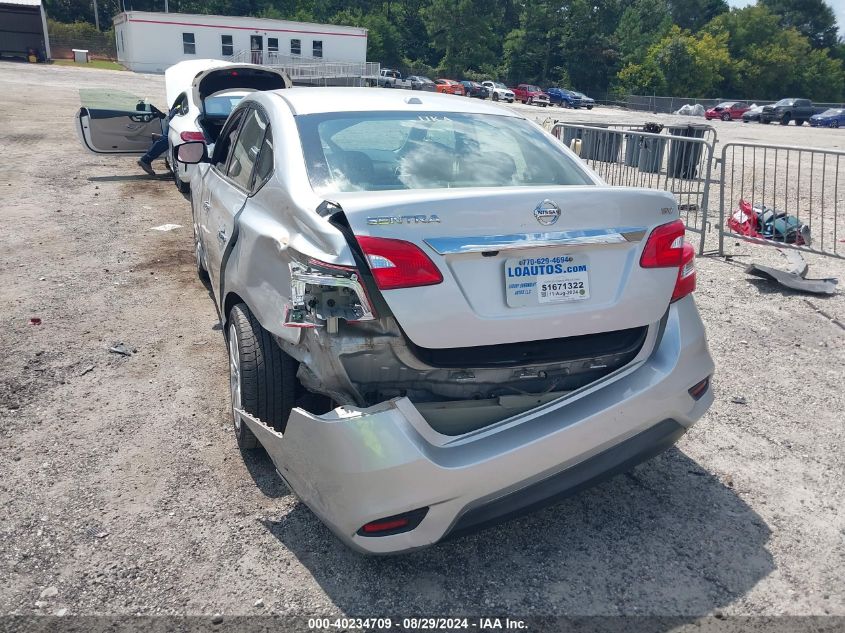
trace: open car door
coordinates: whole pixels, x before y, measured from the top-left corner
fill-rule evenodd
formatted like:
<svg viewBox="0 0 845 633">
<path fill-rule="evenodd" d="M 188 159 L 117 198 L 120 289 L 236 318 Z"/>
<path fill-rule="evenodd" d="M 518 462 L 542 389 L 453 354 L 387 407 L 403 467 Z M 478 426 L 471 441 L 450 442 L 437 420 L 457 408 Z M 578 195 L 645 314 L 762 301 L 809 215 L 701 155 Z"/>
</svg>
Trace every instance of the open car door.
<svg viewBox="0 0 845 633">
<path fill-rule="evenodd" d="M 143 154 L 149 149 L 153 141 L 152 134 L 162 134 L 163 114 L 148 102 L 129 93 L 99 89 L 81 89 L 80 94 L 82 106 L 77 113 L 75 125 L 82 145 L 93 153 L 115 153 Z"/>
</svg>

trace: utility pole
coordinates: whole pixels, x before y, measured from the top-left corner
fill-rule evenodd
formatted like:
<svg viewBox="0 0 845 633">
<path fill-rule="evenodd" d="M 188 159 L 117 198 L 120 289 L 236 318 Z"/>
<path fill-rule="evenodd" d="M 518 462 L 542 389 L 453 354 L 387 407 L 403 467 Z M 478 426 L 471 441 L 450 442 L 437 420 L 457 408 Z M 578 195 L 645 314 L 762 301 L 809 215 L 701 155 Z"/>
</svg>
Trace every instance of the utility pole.
<svg viewBox="0 0 845 633">
<path fill-rule="evenodd" d="M 169 5 L 168 0 L 164 0 L 164 12 L 167 13 L 169 12 Z"/>
<path fill-rule="evenodd" d="M 100 29 L 98 10 L 97 0 L 93 0 L 94 13 L 95 21 L 95 25 L 98 32 Z"/>
</svg>

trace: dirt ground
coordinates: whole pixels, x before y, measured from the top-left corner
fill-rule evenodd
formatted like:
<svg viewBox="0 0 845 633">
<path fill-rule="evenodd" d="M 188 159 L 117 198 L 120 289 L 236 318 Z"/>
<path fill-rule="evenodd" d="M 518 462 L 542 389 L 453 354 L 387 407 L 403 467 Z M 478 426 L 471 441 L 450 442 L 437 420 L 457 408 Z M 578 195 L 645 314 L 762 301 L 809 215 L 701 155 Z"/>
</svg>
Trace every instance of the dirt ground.
<svg viewBox="0 0 845 633">
<path fill-rule="evenodd" d="M 241 455 L 230 427 L 226 352 L 213 303 L 194 273 L 189 204 L 167 177 L 149 178 L 136 167 L 134 158 L 89 155 L 81 149 L 72 126 L 80 87 L 111 87 L 144 95 L 163 105 L 163 78 L 122 72 L 4 63 L 0 65 L 0 198 L 4 222 L 0 235 L 0 318 L 4 340 L 0 372 L 0 614 L 384 614 L 643 615 L 845 615 L 845 405 L 845 338 L 844 296 L 809 298 L 747 278 L 742 269 L 749 259 L 778 258 L 763 246 L 731 246 L 735 259 L 699 258 L 697 298 L 717 364 L 715 405 L 675 448 L 631 472 L 538 513 L 407 557 L 365 558 L 342 546 L 279 481 L 266 457 Z M 720 138 L 844 148 L 845 132 L 715 122 Z M 598 108 L 576 114 L 579 121 L 671 119 Z M 845 279 L 844 262 L 812 257 L 811 273 Z M 130 357 L 108 352 L 119 341 L 135 351 Z M 169 233 L 151 229 L 167 222 L 182 225 Z"/>
</svg>

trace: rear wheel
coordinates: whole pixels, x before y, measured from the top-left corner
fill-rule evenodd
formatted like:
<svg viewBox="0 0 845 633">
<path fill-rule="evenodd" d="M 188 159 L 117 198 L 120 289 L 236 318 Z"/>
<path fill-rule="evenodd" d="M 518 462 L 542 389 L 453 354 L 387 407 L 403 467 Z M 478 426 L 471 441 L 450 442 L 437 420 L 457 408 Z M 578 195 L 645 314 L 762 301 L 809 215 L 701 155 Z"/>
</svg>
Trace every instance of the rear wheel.
<svg viewBox="0 0 845 633">
<path fill-rule="evenodd" d="M 834 120 L 831 124 L 831 127 L 835 128 L 839 128 L 840 124 L 838 120 Z"/>
<path fill-rule="evenodd" d="M 230 387 L 234 428 L 239 445 L 247 450 L 258 446 L 257 439 L 242 420 L 236 410 L 241 409 L 249 413 L 279 432 L 283 432 L 295 402 L 298 382 L 296 376 L 298 363 L 280 349 L 271 336 L 258 322 L 245 304 L 236 304 L 229 313 L 228 339 L 230 374 Z"/>
<path fill-rule="evenodd" d="M 175 159 L 175 151 L 173 157 L 171 160 L 171 172 L 173 176 L 174 182 L 177 188 L 181 193 L 185 194 L 190 192 L 190 183 L 186 183 L 181 180 L 178 174 L 179 168 L 179 163 Z"/>
<path fill-rule="evenodd" d="M 206 268 L 203 248 L 198 236 L 195 227 L 194 231 L 195 251 L 196 269 L 198 278 L 205 284 L 208 284 L 210 280 L 208 272 Z"/>
<path fill-rule="evenodd" d="M 494 92 L 492 96 L 492 100 L 494 101 L 498 101 L 499 99 L 499 98 L 498 94 Z"/>
<path fill-rule="evenodd" d="M 721 119 L 724 121 L 730 121 L 731 119 L 731 115 L 728 113 L 724 113 L 721 115 Z"/>
<path fill-rule="evenodd" d="M 803 119 L 796 119 L 795 121 L 795 125 L 798 126 L 802 126 L 805 122 L 805 120 Z"/>
<path fill-rule="evenodd" d="M 587 108 L 588 110 L 592 110 L 593 109 L 593 105 L 588 105 Z"/>
</svg>

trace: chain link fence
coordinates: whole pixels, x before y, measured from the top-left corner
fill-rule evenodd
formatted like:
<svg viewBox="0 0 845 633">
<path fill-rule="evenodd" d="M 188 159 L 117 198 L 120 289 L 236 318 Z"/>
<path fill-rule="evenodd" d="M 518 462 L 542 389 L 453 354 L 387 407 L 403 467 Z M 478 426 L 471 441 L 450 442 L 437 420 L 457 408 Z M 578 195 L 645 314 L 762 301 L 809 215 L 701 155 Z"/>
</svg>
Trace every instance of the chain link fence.
<svg viewBox="0 0 845 633">
<path fill-rule="evenodd" d="M 88 50 L 90 59 L 95 59 L 117 61 L 117 54 L 113 30 L 100 33 L 90 33 L 75 35 L 63 29 L 57 33 L 51 29 L 49 33 L 51 49 L 51 55 L 53 59 L 73 59 L 73 49 L 79 49 Z"/>
</svg>

